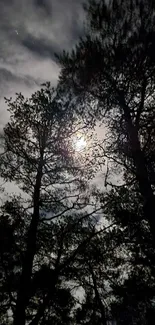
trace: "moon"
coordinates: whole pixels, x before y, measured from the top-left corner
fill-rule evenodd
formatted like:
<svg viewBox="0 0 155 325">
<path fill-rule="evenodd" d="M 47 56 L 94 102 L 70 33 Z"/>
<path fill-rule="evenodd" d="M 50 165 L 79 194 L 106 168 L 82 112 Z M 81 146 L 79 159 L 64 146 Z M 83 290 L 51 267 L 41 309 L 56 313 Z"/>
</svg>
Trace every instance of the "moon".
<svg viewBox="0 0 155 325">
<path fill-rule="evenodd" d="M 73 143 L 75 151 L 79 152 L 83 151 L 86 147 L 87 144 L 85 139 L 84 136 L 79 134 L 80 135 L 77 135 L 74 139 Z"/>
</svg>

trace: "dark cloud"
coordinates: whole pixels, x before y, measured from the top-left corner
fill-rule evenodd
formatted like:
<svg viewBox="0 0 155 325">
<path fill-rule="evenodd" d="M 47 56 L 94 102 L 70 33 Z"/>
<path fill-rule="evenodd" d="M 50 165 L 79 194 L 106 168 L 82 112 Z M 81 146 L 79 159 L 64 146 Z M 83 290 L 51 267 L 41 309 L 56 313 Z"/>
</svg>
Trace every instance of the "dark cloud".
<svg viewBox="0 0 155 325">
<path fill-rule="evenodd" d="M 43 58 L 49 57 L 54 60 L 55 60 L 54 52 L 55 53 L 56 53 L 60 51 L 60 47 L 55 43 L 57 42 L 48 42 L 46 39 L 33 37 L 32 35 L 27 35 L 21 42 L 23 46 L 24 46 L 29 50 L 33 52 L 38 56 L 45 57 Z"/>
<path fill-rule="evenodd" d="M 37 9 L 38 8 L 42 10 L 42 12 L 43 12 L 48 15 L 51 15 L 52 11 L 52 2 L 50 2 L 47 0 L 34 0 L 34 7 L 35 5 Z"/>
<path fill-rule="evenodd" d="M 0 68 L 0 84 L 4 84 L 5 86 L 5 82 L 6 84 L 9 80 L 11 82 L 15 82 L 19 81 L 19 78 L 15 75 L 6 69 L 4 68 Z"/>
<path fill-rule="evenodd" d="M 11 97 L 14 91 L 21 91 L 26 94 L 30 94 L 43 82 L 47 80 L 56 85 L 59 69 L 56 63 L 54 53 L 59 53 L 64 49 L 71 49 L 75 44 L 78 38 L 83 32 L 83 24 L 84 16 L 81 3 L 82 4 L 83 0 L 0 0 L 0 42 L 1 46 L 0 53 L 0 99 L 2 108 L 2 96 Z"/>
<path fill-rule="evenodd" d="M 48 56 L 54 58 L 54 53 L 62 51 L 62 49 L 68 49 L 72 48 L 79 37 L 83 33 L 82 12 L 82 7 L 79 3 L 69 0 L 59 0 L 59 2 L 50 0 L 46 0 L 43 6 L 43 0 L 35 0 L 35 4 L 43 9 L 44 7 L 44 13 L 47 12 L 45 16 L 42 11 L 37 13 L 31 25 L 27 28 L 25 28 L 24 32 L 20 33 L 21 27 L 19 30 L 19 37 L 22 37 L 21 43 L 29 50 L 43 57 L 47 57 Z M 41 21 L 39 18 L 41 15 Z"/>
</svg>

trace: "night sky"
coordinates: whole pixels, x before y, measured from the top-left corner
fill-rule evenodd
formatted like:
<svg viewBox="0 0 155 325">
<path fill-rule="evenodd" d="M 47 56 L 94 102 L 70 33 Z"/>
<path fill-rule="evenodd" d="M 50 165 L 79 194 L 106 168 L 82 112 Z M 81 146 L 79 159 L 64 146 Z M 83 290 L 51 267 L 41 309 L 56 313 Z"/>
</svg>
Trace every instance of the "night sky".
<svg viewBox="0 0 155 325">
<path fill-rule="evenodd" d="M 71 49 L 75 44 L 80 36 L 83 32 L 83 27 L 84 15 L 81 3 L 84 1 L 81 0 L 0 0 L 0 128 L 3 127 L 8 118 L 4 101 L 4 96 L 9 97 L 14 96 L 15 92 L 20 92 L 29 97 L 34 91 L 39 88 L 41 83 L 50 80 L 53 85 L 57 83 L 59 69 L 54 56 L 55 52 L 59 53 L 64 49 Z"/>
<path fill-rule="evenodd" d="M 9 115 L 5 102 L 4 97 L 11 97 L 15 98 L 15 93 L 21 92 L 28 98 L 35 90 L 39 89 L 43 82 L 50 81 L 53 85 L 57 85 L 58 76 L 60 69 L 55 58 L 54 53 L 61 53 L 64 49 L 71 50 L 78 41 L 79 37 L 83 35 L 84 31 L 84 13 L 82 5 L 85 0 L 0 0 L 0 89 L 0 133 L 4 126 L 9 119 Z M 98 137 L 102 138 L 105 133 L 104 128 L 97 128 Z M 7 190 L 12 191 L 12 185 L 10 184 Z M 97 182 L 100 183 L 100 176 Z"/>
</svg>

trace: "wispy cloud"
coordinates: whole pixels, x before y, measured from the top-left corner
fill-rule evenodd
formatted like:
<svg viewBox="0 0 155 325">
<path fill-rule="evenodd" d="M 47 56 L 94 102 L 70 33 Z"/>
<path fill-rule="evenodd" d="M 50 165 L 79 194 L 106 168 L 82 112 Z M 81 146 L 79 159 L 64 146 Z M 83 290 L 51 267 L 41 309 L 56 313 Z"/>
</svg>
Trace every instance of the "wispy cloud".
<svg viewBox="0 0 155 325">
<path fill-rule="evenodd" d="M 42 82 L 49 80 L 56 85 L 59 69 L 55 61 L 54 53 L 62 51 L 62 49 L 69 49 L 75 44 L 79 36 L 83 31 L 83 18 L 82 1 L 68 0 L 1 0 L 0 17 L 0 42 L 1 46 L 0 55 L 0 87 L 1 117 L 5 115 L 4 111 L 6 110 L 3 98 L 5 96 L 11 97 L 15 92 L 22 92 L 27 95 L 32 93 Z M 4 122 L 5 118 L 2 118 L 0 124 Z"/>
</svg>

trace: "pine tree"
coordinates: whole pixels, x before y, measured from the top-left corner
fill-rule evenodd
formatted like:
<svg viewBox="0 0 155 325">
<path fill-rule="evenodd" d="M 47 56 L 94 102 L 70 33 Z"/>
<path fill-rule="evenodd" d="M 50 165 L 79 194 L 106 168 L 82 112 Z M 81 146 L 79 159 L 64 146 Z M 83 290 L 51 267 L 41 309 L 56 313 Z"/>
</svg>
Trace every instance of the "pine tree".
<svg viewBox="0 0 155 325">
<path fill-rule="evenodd" d="M 74 50 L 69 54 L 65 52 L 58 58 L 62 68 L 60 79 L 61 84 L 74 90 L 78 105 L 80 106 L 82 101 L 89 105 L 89 109 L 83 113 L 88 116 L 94 114 L 98 115 L 99 120 L 108 124 L 112 131 L 111 140 L 113 140 L 116 134 L 117 140 L 115 141 L 118 160 L 122 157 L 131 161 L 132 169 L 138 184 L 140 193 L 143 198 L 143 206 L 145 217 L 149 223 L 152 235 L 155 242 L 155 199 L 153 191 L 154 167 L 153 155 L 154 105 L 154 94 L 155 82 L 154 78 L 155 72 L 154 51 L 155 47 L 154 40 L 155 29 L 154 14 L 154 2 L 142 0 L 138 1 L 133 0 L 125 1 L 110 1 L 107 5 L 107 1 L 90 1 L 86 6 L 87 24 L 86 36 L 81 39 Z"/>
<path fill-rule="evenodd" d="M 77 122 L 75 115 L 69 107 L 68 103 L 62 103 L 56 90 L 51 88 L 48 82 L 43 88 L 32 95 L 30 99 L 25 99 L 22 94 L 18 94 L 15 101 L 7 100 L 10 116 L 10 120 L 4 129 L 3 141 L 4 147 L 4 151 L 1 155 L 0 160 L 0 176 L 6 181 L 13 182 L 18 185 L 22 193 L 18 205 L 16 200 L 5 205 L 5 215 L 8 208 L 7 216 L 13 220 L 14 215 L 19 217 L 19 224 L 24 221 L 23 234 L 23 242 L 21 238 L 18 244 L 13 235 L 7 235 L 14 223 L 12 222 L 12 226 L 6 223 L 6 235 L 9 240 L 15 241 L 15 249 L 12 245 L 12 249 L 18 261 L 17 266 L 18 272 L 18 284 L 13 295 L 15 299 L 13 308 L 14 314 L 14 324 L 25 324 L 27 316 L 27 310 L 31 297 L 31 283 L 38 244 L 38 231 L 40 223 L 45 219 L 53 219 L 60 218 L 74 207 L 80 206 L 80 198 L 81 188 L 85 188 L 83 172 L 78 159 L 74 159 L 72 141 L 72 136 L 80 127 Z M 19 258 L 16 250 L 18 245 L 22 246 Z M 11 264 L 8 270 L 11 273 Z M 18 233 L 22 231 L 19 226 Z M 6 222 L 4 217 L 4 227 Z M 11 244 L 5 243 L 10 247 Z M 11 260 L 11 263 L 16 263 Z"/>
</svg>

